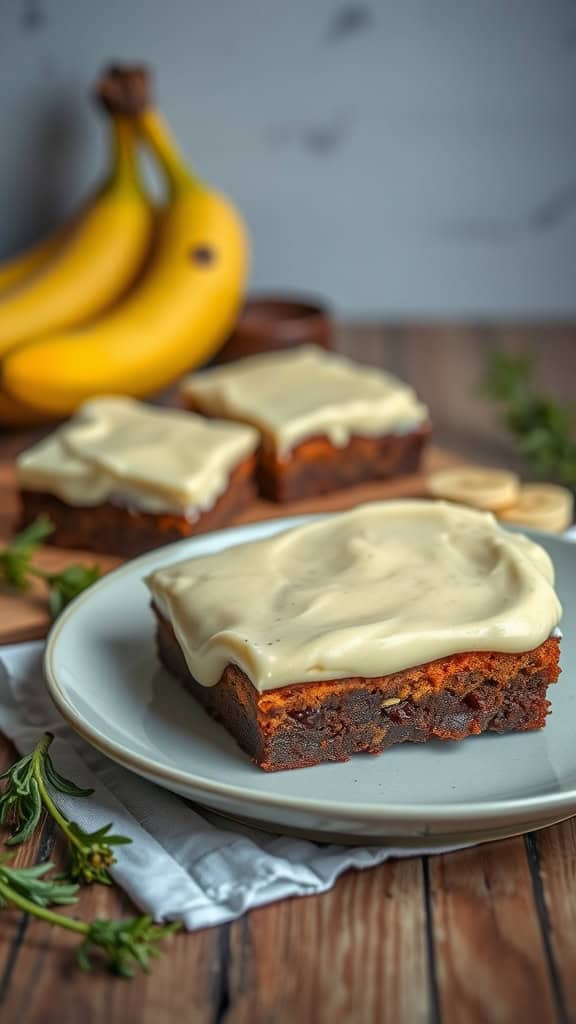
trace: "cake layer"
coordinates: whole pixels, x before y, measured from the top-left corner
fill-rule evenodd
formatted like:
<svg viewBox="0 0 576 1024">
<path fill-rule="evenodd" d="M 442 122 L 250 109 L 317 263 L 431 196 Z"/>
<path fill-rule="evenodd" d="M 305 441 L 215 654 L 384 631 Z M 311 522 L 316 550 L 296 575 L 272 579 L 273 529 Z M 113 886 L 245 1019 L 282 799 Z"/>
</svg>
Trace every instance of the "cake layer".
<svg viewBox="0 0 576 1024">
<path fill-rule="evenodd" d="M 181 410 L 157 408 L 125 398 L 105 397 L 87 402 L 71 420 L 18 458 L 17 475 L 22 489 L 52 494 L 73 507 L 95 507 L 107 502 L 152 513 L 175 513 L 193 518 L 200 512 L 211 508 L 227 488 L 230 474 L 237 465 L 253 454 L 259 443 L 257 432 L 248 426 L 207 420 Z"/>
<path fill-rule="evenodd" d="M 264 446 L 284 455 L 305 439 L 318 436 L 327 437 L 336 448 L 346 446 L 352 436 L 377 437 L 388 434 L 409 432 L 429 419 L 428 411 L 409 386 L 386 372 L 359 364 L 312 346 L 250 357 L 196 374 L 186 379 L 181 387 L 184 400 L 197 412 L 252 424 L 262 432 Z"/>
<path fill-rule="evenodd" d="M 158 645 L 160 658 L 171 673 L 181 680 L 203 707 L 225 727 L 257 765 L 267 771 L 293 769 L 330 761 L 344 761 L 356 753 L 378 753 L 401 742 L 425 742 L 429 740 L 460 740 L 489 730 L 499 732 L 542 728 L 548 711 L 547 688 L 559 675 L 559 640 L 551 637 L 535 650 L 513 654 L 486 652 L 463 653 L 398 673 L 369 679 L 357 677 L 283 687 L 269 693 L 257 693 L 245 673 L 237 665 L 227 664 L 216 687 L 202 687 L 192 675 L 170 624 L 158 614 Z"/>
<path fill-rule="evenodd" d="M 264 540 L 238 546 L 157 570 L 147 581 L 157 606 L 173 627 L 191 674 L 203 687 L 215 686 L 229 663 L 237 664 L 258 692 L 292 684 L 358 676 L 381 676 L 460 652 L 479 651 L 520 652 L 533 649 L 550 637 L 559 621 L 562 609 L 554 590 L 552 561 L 542 548 L 524 536 L 504 530 L 491 514 L 436 501 L 417 500 L 374 503 L 312 521 Z"/>
<path fill-rule="evenodd" d="M 41 514 L 48 515 L 55 528 L 46 542 L 65 548 L 76 548 L 128 558 L 179 540 L 226 526 L 254 498 L 254 457 L 245 460 L 232 471 L 225 492 L 218 497 L 212 507 L 191 517 L 170 513 L 152 513 L 107 502 L 94 507 L 72 507 L 53 495 L 34 491 L 21 491 L 21 522 L 24 527 Z"/>
<path fill-rule="evenodd" d="M 343 448 L 335 447 L 330 440 L 324 437 L 311 438 L 298 444 L 287 459 L 270 449 L 262 449 L 257 467 L 257 477 L 260 494 L 276 502 L 288 502 L 321 495 L 368 481 L 388 479 L 399 475 L 415 472 L 419 467 L 422 450 L 432 430 L 427 423 L 403 434 L 391 434 L 375 438 L 352 436 Z"/>
</svg>

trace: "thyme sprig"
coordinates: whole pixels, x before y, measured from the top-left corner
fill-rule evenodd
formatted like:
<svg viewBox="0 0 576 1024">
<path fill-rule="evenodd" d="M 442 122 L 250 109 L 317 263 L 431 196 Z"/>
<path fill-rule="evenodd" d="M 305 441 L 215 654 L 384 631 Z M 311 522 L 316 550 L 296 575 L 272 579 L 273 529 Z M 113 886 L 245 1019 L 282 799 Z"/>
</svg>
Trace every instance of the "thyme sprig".
<svg viewBox="0 0 576 1024">
<path fill-rule="evenodd" d="M 57 573 L 46 572 L 31 562 L 37 548 L 54 530 L 53 524 L 47 517 L 41 516 L 14 537 L 5 548 L 0 550 L 0 580 L 17 590 L 24 591 L 28 590 L 34 577 L 42 579 L 47 586 L 49 607 L 53 620 L 81 592 L 98 579 L 102 572 L 97 564 L 87 565 L 74 564 Z"/>
<path fill-rule="evenodd" d="M 53 737 L 45 732 L 30 754 L 24 756 L 0 774 L 6 781 L 0 800 L 0 823 L 12 825 L 15 830 L 5 845 L 17 846 L 34 836 L 44 809 L 54 819 L 66 839 L 70 861 L 66 876 L 46 877 L 54 866 L 49 862 L 26 868 L 14 868 L 8 855 L 0 855 L 0 907 L 11 905 L 37 918 L 81 935 L 83 939 L 75 954 L 81 969 L 90 970 L 97 955 L 103 953 L 105 965 L 113 972 L 128 979 L 139 969 L 148 972 L 152 959 L 161 955 L 158 943 L 178 930 L 179 922 L 156 926 L 148 915 L 121 920 L 103 919 L 85 921 L 63 915 L 49 908 L 54 905 L 71 905 L 76 902 L 81 883 L 111 883 L 107 869 L 115 862 L 113 847 L 130 843 L 129 837 L 112 834 L 110 824 L 90 833 L 75 822 L 67 819 L 53 801 L 50 789 L 78 798 L 88 797 L 93 791 L 78 786 L 56 770 L 49 752 Z"/>
<path fill-rule="evenodd" d="M 45 733 L 31 753 L 25 756 L 0 774 L 0 778 L 6 777 L 7 782 L 0 798 L 0 824 L 7 824 L 16 829 L 5 844 L 13 846 L 20 845 L 31 837 L 38 824 L 43 807 L 57 824 L 66 839 L 70 861 L 67 873 L 69 879 L 89 884 L 95 882 L 110 884 L 108 869 L 115 861 L 112 847 L 131 843 L 130 838 L 111 834 L 111 824 L 90 833 L 75 822 L 68 820 L 55 804 L 50 793 L 50 787 L 69 796 L 84 797 L 90 796 L 93 790 L 80 788 L 57 772 L 48 751 L 54 737 L 49 733 Z"/>
<path fill-rule="evenodd" d="M 62 882 L 45 876 L 54 866 L 49 862 L 26 868 L 14 868 L 7 857 L 3 855 L 0 859 L 0 906 L 11 905 L 54 926 L 58 926 L 82 936 L 83 940 L 76 952 L 76 957 L 81 969 L 88 971 L 93 967 L 93 953 L 103 952 L 106 965 L 114 973 L 127 978 L 132 977 L 138 968 L 148 973 L 151 959 L 160 956 L 159 942 L 175 932 L 179 926 L 177 922 L 166 925 L 155 925 L 148 915 L 123 920 L 99 919 L 85 921 L 63 915 L 50 909 L 51 905 L 70 905 L 76 902 L 79 885 Z"/>
<path fill-rule="evenodd" d="M 0 551 L 0 571 L 5 582 L 14 588 L 25 590 L 29 588 L 31 581 L 31 558 L 38 547 L 54 530 L 53 523 L 45 516 L 40 516 L 33 522 L 19 533 L 14 536 L 6 547 Z"/>
<path fill-rule="evenodd" d="M 521 452 L 538 475 L 553 479 L 561 484 L 576 490 L 576 422 L 575 411 L 538 392 L 534 384 L 534 365 L 531 357 L 510 355 L 506 353 L 492 352 L 489 356 L 483 390 L 486 395 L 500 403 L 502 407 L 502 421 L 507 430 L 518 439 Z"/>
</svg>

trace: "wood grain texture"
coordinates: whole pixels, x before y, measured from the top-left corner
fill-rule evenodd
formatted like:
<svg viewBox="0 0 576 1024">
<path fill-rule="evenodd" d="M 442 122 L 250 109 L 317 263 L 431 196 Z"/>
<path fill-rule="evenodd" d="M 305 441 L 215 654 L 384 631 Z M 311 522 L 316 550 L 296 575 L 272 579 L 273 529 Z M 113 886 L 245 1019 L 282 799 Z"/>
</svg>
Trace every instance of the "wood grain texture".
<svg viewBox="0 0 576 1024">
<path fill-rule="evenodd" d="M 553 984 L 548 968 L 538 912 L 535 905 L 531 876 L 522 838 L 515 838 L 444 856 L 429 858 L 432 916 L 432 932 L 435 956 L 438 999 L 443 1024 L 515 1024 L 519 1021 L 553 1024 L 557 1019 Z"/>
<path fill-rule="evenodd" d="M 545 925 L 550 949 L 551 971 L 555 982 L 561 1017 L 565 1021 L 576 1022 L 576 818 L 540 832 L 533 837 L 536 856 L 536 869 L 539 874 L 544 907 Z"/>
<path fill-rule="evenodd" d="M 141 1024 L 171 1024 L 175 1021 L 193 1020 L 199 1024 L 211 1024 L 213 1019 L 212 1000 L 213 977 L 218 960 L 216 930 L 208 930 L 192 935 L 177 935 L 165 947 L 165 956 L 155 962 L 150 975 L 140 975 L 128 982 L 97 968 L 88 977 L 75 966 L 74 953 L 78 940 L 73 934 L 33 921 L 27 923 L 24 938 L 16 954 L 4 1000 L 0 1004 L 0 1019 L 26 1024 L 102 1024 L 105 1020 Z M 83 894 L 78 910 L 84 918 L 100 916 L 132 916 L 135 910 L 117 894 L 101 887 L 92 887 Z M 4 937 L 5 925 L 0 935 Z"/>
<path fill-rule="evenodd" d="M 324 895 L 292 900 L 253 912 L 248 918 L 229 927 L 226 1024 L 250 1024 L 254 1021 L 272 1021 L 276 1024 L 292 1024 L 297 1021 L 319 1024 L 326 1020 L 338 1024 L 395 1024 L 400 1021 L 422 1024 L 428 1019 L 428 981 L 422 869 L 419 860 L 391 862 L 362 873 L 352 872 L 343 877 L 332 891 Z"/>
<path fill-rule="evenodd" d="M 212 993 L 218 961 L 218 930 L 208 930 L 192 935 L 177 935 L 165 947 L 165 957 L 154 962 L 151 975 L 140 975 L 129 981 L 113 977 L 100 968 L 85 976 L 75 965 L 73 952 L 78 939 L 60 929 L 55 930 L 35 921 L 27 925 L 24 938 L 17 952 L 4 1000 L 0 1005 L 0 1020 L 22 1024 L 100 1024 L 116 1022 L 123 1024 L 169 1024 L 188 1021 L 198 1024 L 212 1024 L 214 1017 Z M 83 894 L 79 908 L 81 916 L 132 916 L 134 909 L 125 905 L 119 897 L 100 887 L 91 889 Z"/>
</svg>

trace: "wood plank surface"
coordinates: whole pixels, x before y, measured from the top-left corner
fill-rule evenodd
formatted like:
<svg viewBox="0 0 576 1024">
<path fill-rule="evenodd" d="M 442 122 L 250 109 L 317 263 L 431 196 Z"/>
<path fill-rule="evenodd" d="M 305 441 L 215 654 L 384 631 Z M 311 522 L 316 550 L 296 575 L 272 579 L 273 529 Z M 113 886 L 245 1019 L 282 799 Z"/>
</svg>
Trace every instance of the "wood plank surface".
<svg viewBox="0 0 576 1024">
<path fill-rule="evenodd" d="M 229 966 L 226 998 L 229 1007 L 225 1024 L 252 1024 L 253 1020 L 287 1024 L 328 1021 L 373 1024 L 402 1021 L 423 1024 L 428 1020 L 428 972 L 424 891 L 421 861 L 417 859 L 389 863 L 363 873 L 349 872 L 330 893 L 275 905 L 252 912 L 247 919 L 234 923 L 228 928 Z"/>
<path fill-rule="evenodd" d="M 388 863 L 372 870 L 347 874 L 326 895 L 287 901 L 259 909 L 230 925 L 176 937 L 150 976 L 126 982 L 98 972 L 85 977 L 71 965 L 73 940 L 11 911 L 0 911 L 0 1021 L 5 1024 L 338 1024 L 576 1024 L 576 826 L 573 820 L 524 838 L 494 843 L 459 853 Z M 494 409 L 480 397 L 479 389 L 486 352 L 492 346 L 537 354 L 541 383 L 558 396 L 572 397 L 576 375 L 576 327 L 561 325 L 436 325 L 366 325 L 338 333 L 338 348 L 359 359 L 400 373 L 416 386 L 433 411 L 436 441 L 458 451 L 466 459 L 527 469 L 498 425 Z M 111 916 L 131 911 L 117 889 L 84 890 L 75 913 Z M 15 505 L 6 470 L 0 472 L 0 520 L 5 534 Z M 47 827 L 39 844 L 17 854 L 19 863 L 48 855 L 55 837 Z M 0 459 L 30 444 L 36 432 L 0 438 Z M 40 606 L 28 597 L 25 617 L 19 609 L 17 621 L 37 629 L 46 628 Z M 0 769 L 15 756 L 9 744 L 0 738 Z M 5 603 L 0 603 L 0 620 L 16 621 Z M 59 559 L 58 553 L 45 551 L 41 558 Z"/>
<path fill-rule="evenodd" d="M 515 838 L 428 860 L 432 910 L 432 929 L 436 970 L 438 1004 L 443 1024 L 483 1024 L 488 1021 L 509 1024 L 522 1021 L 552 1024 L 557 1020 L 554 987 L 548 968 L 538 912 L 534 899 L 531 875 L 522 838 Z"/>
<path fill-rule="evenodd" d="M 214 1020 L 213 998 L 219 966 L 219 934 L 217 929 L 209 929 L 193 935 L 177 935 L 165 948 L 165 956 L 154 962 L 151 975 L 140 975 L 129 981 L 113 977 L 101 969 L 87 975 L 78 970 L 74 963 L 74 948 L 78 940 L 63 930 L 53 930 L 34 920 L 28 923 L 6 981 L 4 1001 L 0 1000 L 0 1019 L 7 1024 L 102 1024 L 107 1021 L 123 1024 L 172 1024 L 191 1021 L 195 1024 L 211 1024 Z M 135 912 L 116 895 L 101 887 L 93 887 L 82 895 L 81 916 L 130 916 Z M 1 939 L 8 929 L 4 923 L 0 928 L 0 964 L 4 951 L 10 957 L 10 943 Z M 13 936 L 18 919 L 12 925 Z"/>
<path fill-rule="evenodd" d="M 536 894 L 542 897 L 542 914 L 546 939 L 549 946 L 548 956 L 560 1006 L 560 1019 L 568 1021 L 576 1021 L 576 818 L 537 833 L 531 839 L 529 845 L 537 882 Z"/>
</svg>

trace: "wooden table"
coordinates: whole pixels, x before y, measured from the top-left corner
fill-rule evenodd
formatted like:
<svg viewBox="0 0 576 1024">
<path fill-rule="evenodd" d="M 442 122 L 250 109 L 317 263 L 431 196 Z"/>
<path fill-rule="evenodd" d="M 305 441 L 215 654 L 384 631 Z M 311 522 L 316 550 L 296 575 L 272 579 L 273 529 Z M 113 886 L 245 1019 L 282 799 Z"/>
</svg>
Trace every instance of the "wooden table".
<svg viewBox="0 0 576 1024">
<path fill-rule="evenodd" d="M 0 913 L 0 1021 L 11 1024 L 171 1024 L 176 1021 L 197 1024 L 421 1024 L 441 1021 L 445 1024 L 543 1024 L 576 1021 L 576 825 L 570 821 L 544 831 L 447 855 L 391 862 L 371 870 L 346 874 L 329 894 L 282 902 L 254 911 L 236 923 L 175 938 L 151 975 L 126 982 L 101 973 L 85 976 L 71 966 L 72 939 L 9 910 Z M 340 346 L 368 362 L 382 362 L 413 380 L 432 408 L 442 440 L 454 442 L 466 456 L 508 464 L 515 455 L 476 394 L 482 349 L 496 341 L 517 349 L 547 343 L 547 378 L 557 374 L 558 391 L 575 368 L 574 330 L 560 326 L 533 329 L 450 327 L 363 328 L 340 334 Z M 84 916 L 132 913 L 119 891 L 93 887 L 83 892 L 77 911 Z M 15 621 L 22 637 L 42 630 L 41 604 L 35 599 L 12 620 L 14 603 L 0 605 L 0 625 Z M 34 848 L 18 855 L 19 864 L 53 856 L 54 832 L 46 823 Z M 0 467 L 0 532 L 10 514 L 9 470 Z M 21 435 L 0 439 L 0 454 L 6 460 L 29 439 Z M 0 768 L 14 756 L 8 743 L 0 739 Z"/>
</svg>

